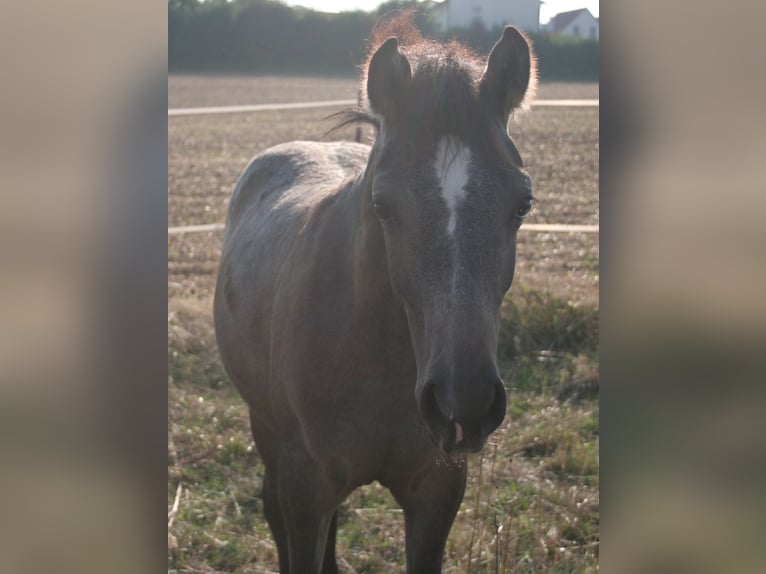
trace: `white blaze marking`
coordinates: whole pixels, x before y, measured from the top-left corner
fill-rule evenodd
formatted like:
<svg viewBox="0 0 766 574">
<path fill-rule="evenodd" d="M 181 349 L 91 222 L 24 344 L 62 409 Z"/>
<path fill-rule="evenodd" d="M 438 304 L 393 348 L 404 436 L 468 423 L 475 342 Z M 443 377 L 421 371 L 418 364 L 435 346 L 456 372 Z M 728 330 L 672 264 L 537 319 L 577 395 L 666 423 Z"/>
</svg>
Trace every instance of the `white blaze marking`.
<svg viewBox="0 0 766 574">
<path fill-rule="evenodd" d="M 471 151 L 452 137 L 445 137 L 439 142 L 436 152 L 436 170 L 441 186 L 441 192 L 449 210 L 448 235 L 453 235 L 457 224 L 457 208 L 466 195 L 465 186 L 468 181 L 468 169 L 471 159 Z"/>
</svg>

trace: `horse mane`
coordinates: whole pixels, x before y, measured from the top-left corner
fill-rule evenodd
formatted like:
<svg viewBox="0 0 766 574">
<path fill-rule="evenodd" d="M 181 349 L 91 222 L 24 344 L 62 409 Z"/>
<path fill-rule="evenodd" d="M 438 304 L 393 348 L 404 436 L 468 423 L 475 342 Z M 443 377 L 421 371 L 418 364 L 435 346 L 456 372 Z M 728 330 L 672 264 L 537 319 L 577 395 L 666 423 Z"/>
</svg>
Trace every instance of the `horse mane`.
<svg viewBox="0 0 766 574">
<path fill-rule="evenodd" d="M 393 10 L 379 17 L 373 26 L 368 42 L 368 47 L 366 60 L 362 66 L 366 69 L 372 56 L 379 46 L 390 37 L 396 36 L 400 46 L 409 45 L 417 45 L 426 42 L 437 43 L 425 39 L 420 32 L 414 22 L 417 10 L 414 6 L 397 10 Z"/>
</svg>

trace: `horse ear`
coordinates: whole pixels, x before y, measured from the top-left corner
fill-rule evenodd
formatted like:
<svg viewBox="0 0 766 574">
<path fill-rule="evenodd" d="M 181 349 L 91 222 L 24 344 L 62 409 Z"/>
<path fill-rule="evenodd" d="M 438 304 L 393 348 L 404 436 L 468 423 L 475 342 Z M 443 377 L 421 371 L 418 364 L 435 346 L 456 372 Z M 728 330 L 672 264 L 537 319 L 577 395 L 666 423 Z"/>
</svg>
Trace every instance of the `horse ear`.
<svg viewBox="0 0 766 574">
<path fill-rule="evenodd" d="M 493 48 L 489 56 L 487 66 L 480 84 L 480 93 L 483 100 L 493 113 L 506 122 L 511 112 L 524 104 L 526 96 L 531 96 L 536 84 L 536 60 L 530 44 L 525 35 L 512 26 L 507 26 L 504 30 L 502 36 Z"/>
<path fill-rule="evenodd" d="M 411 69 L 409 61 L 398 49 L 398 42 L 395 37 L 391 37 L 382 44 L 373 55 L 368 66 L 367 83 L 367 96 L 371 107 L 374 112 L 389 121 L 393 120 L 402 106 L 411 81 Z"/>
</svg>

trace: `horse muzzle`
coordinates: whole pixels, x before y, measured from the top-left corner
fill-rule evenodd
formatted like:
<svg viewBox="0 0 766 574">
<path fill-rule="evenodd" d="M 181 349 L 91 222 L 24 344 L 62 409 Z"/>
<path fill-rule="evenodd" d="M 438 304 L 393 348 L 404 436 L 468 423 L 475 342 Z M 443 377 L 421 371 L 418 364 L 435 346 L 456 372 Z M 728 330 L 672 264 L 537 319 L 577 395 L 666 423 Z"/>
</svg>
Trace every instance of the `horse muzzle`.
<svg viewBox="0 0 766 574">
<path fill-rule="evenodd" d="M 419 411 L 429 430 L 431 437 L 436 445 L 449 454 L 479 452 L 484 446 L 490 434 L 496 430 L 505 418 L 506 408 L 506 391 L 499 375 L 485 380 L 465 380 L 454 381 L 434 379 L 428 379 L 418 394 L 417 399 Z"/>
</svg>

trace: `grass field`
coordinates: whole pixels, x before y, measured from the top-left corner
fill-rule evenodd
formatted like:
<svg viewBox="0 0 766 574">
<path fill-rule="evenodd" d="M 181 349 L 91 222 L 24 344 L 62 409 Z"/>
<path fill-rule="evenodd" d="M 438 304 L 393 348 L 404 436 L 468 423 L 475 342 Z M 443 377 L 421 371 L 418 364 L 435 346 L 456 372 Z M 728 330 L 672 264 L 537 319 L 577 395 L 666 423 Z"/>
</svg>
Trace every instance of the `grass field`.
<svg viewBox="0 0 766 574">
<path fill-rule="evenodd" d="M 482 453 L 469 458 L 469 487 L 448 542 L 444 572 L 594 572 L 598 570 L 598 234 L 525 233 L 519 235 L 516 278 L 505 305 L 499 359 L 504 378 L 513 388 L 509 403 L 509 416 Z M 168 237 L 168 359 L 169 363 L 168 488 L 168 570 L 174 572 L 277 572 L 276 552 L 261 511 L 260 484 L 263 468 L 249 434 L 246 408 L 226 379 L 217 356 L 212 328 L 211 301 L 221 238 L 220 231 Z M 318 139 L 330 125 L 322 120 L 332 109 L 169 118 L 168 197 L 170 226 L 223 221 L 234 182 L 251 157 L 273 144 L 296 139 Z M 598 109 L 536 108 L 512 123 L 510 129 L 532 176 L 537 201 L 528 222 L 598 224 Z M 341 508 L 338 553 L 342 573 L 403 572 L 403 519 L 391 496 L 376 483 L 357 490 Z M 356 82 L 345 78 L 250 78 L 177 76 L 169 78 L 169 107 L 179 107 L 355 98 Z M 597 84 L 542 84 L 540 98 L 598 98 Z M 350 138 L 351 130 L 332 135 L 333 139 Z"/>
</svg>

